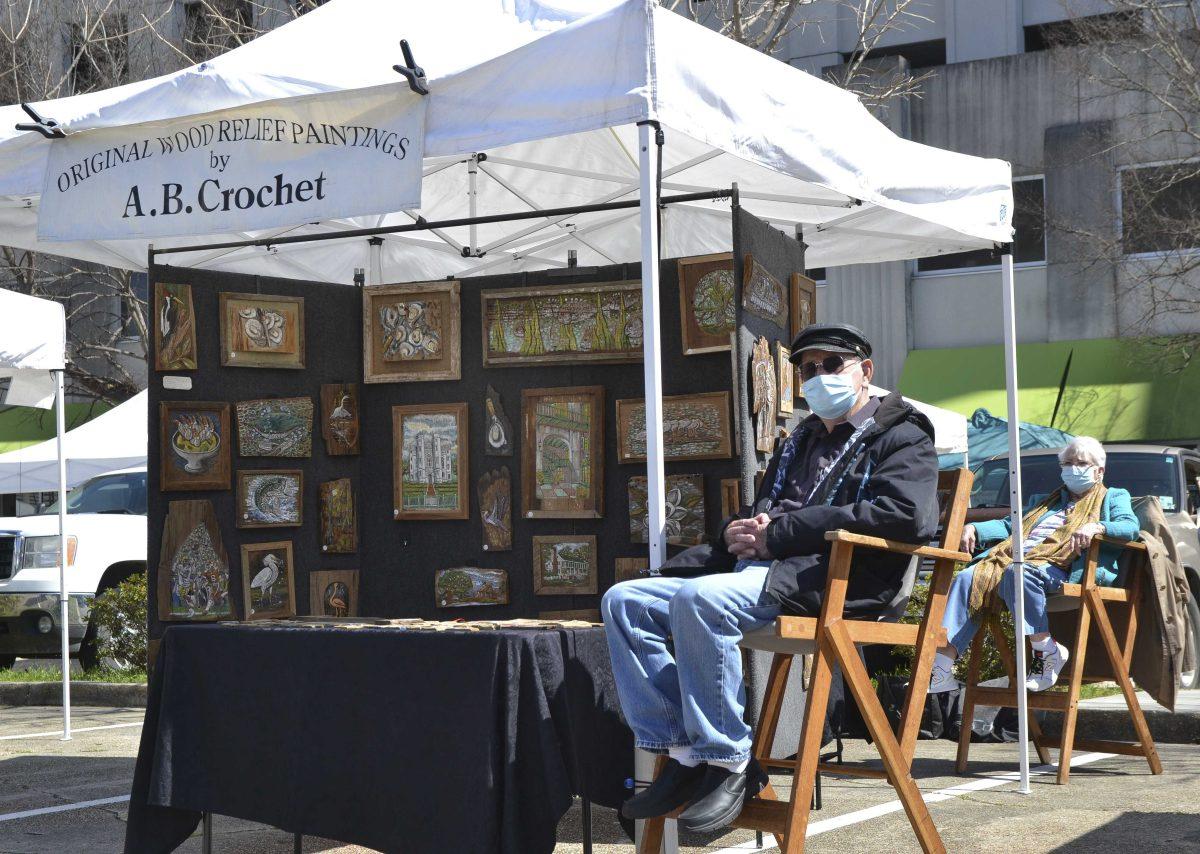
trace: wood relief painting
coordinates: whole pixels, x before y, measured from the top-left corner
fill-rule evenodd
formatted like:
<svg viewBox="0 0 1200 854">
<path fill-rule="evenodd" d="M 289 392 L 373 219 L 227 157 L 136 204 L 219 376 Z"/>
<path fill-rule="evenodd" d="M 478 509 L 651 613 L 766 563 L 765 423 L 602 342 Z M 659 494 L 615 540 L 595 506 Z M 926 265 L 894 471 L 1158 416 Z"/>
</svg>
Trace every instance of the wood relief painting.
<svg viewBox="0 0 1200 854">
<path fill-rule="evenodd" d="M 321 385 L 321 428 L 327 454 L 331 456 L 356 455 L 360 453 L 359 396 L 357 383 L 340 383 Z"/>
<path fill-rule="evenodd" d="M 773 451 L 776 432 L 777 404 L 778 389 L 773 360 L 767 339 L 760 336 L 754 346 L 751 358 L 752 413 L 755 419 L 755 446 L 760 452 L 769 453 Z"/>
<path fill-rule="evenodd" d="M 160 491 L 195 490 L 224 490 L 230 488 L 231 478 L 230 425 L 229 406 L 226 402 L 160 402 L 160 440 L 161 444 Z"/>
<path fill-rule="evenodd" d="M 309 611 L 312 616 L 336 618 L 354 617 L 359 615 L 358 602 L 359 574 L 357 570 L 319 570 L 309 572 Z"/>
<path fill-rule="evenodd" d="M 230 619 L 234 617 L 230 586 L 229 561 L 224 548 L 212 503 L 206 500 L 170 501 L 164 525 L 157 580 L 158 619 L 163 620 L 209 620 Z"/>
<path fill-rule="evenodd" d="M 222 366 L 297 369 L 305 368 L 304 298 L 300 297 L 231 293 L 220 293 L 219 297 L 221 345 L 221 362 Z"/>
<path fill-rule="evenodd" d="M 782 329 L 787 330 L 789 321 L 789 295 L 784 285 L 748 254 L 744 257 L 742 305 L 744 309 L 777 325 Z"/>
<path fill-rule="evenodd" d="M 188 371 L 197 369 L 196 324 L 190 284 L 156 283 L 154 293 L 155 369 L 161 371 Z"/>
<path fill-rule="evenodd" d="M 354 553 L 357 549 L 357 522 L 354 493 L 352 483 L 348 477 L 321 483 L 319 488 L 321 528 L 320 527 L 321 547 L 323 553 Z"/>
<path fill-rule="evenodd" d="M 740 481 L 737 477 L 720 480 L 721 496 L 721 520 L 727 520 L 738 514 L 741 508 L 740 491 Z"/>
<path fill-rule="evenodd" d="M 500 456 L 505 457 L 512 456 L 514 436 L 511 423 L 507 416 L 498 392 L 489 384 L 486 389 L 485 408 L 485 455 Z"/>
<path fill-rule="evenodd" d="M 468 567 L 441 569 L 435 573 L 435 600 L 438 608 L 496 605 L 507 605 L 509 601 L 508 574 L 503 570 Z"/>
<path fill-rule="evenodd" d="M 615 559 L 615 582 L 634 580 L 651 576 L 648 557 L 623 557 Z"/>
<path fill-rule="evenodd" d="M 506 465 L 485 473 L 480 479 L 478 485 L 478 503 L 484 536 L 483 550 L 492 552 L 512 550 L 511 476 Z"/>
<path fill-rule="evenodd" d="M 780 416 L 792 415 L 794 409 L 795 378 L 797 372 L 791 361 L 791 350 L 777 341 L 775 345 L 775 367 L 777 383 L 778 412 Z"/>
<path fill-rule="evenodd" d="M 523 389 L 522 408 L 524 431 L 522 450 L 522 513 L 527 518 L 600 518 L 603 514 L 603 413 L 604 391 L 603 386 Z"/>
<path fill-rule="evenodd" d="M 683 353 L 689 355 L 730 350 L 730 334 L 736 327 L 736 309 L 734 271 L 731 253 L 724 253 L 679 259 L 678 266 Z"/>
<path fill-rule="evenodd" d="M 690 546 L 705 543 L 705 506 L 702 474 L 666 475 L 665 514 L 665 527 L 668 544 Z M 630 522 L 630 540 L 636 543 L 648 543 L 648 518 L 647 481 L 644 475 L 630 478 L 628 488 L 628 499 Z"/>
<path fill-rule="evenodd" d="M 314 406 L 311 397 L 300 397 L 241 401 L 236 404 L 240 457 L 271 457 L 304 458 L 311 457 Z"/>
<path fill-rule="evenodd" d="M 243 599 L 245 610 L 245 619 L 250 620 L 292 616 L 296 614 L 295 601 L 293 549 L 291 541 L 245 544 L 241 545 Z"/>
<path fill-rule="evenodd" d="M 483 342 L 484 366 L 497 366 L 532 364 L 571 364 L 581 361 L 606 362 L 634 362 L 642 359 L 641 282 L 598 283 L 584 287 L 553 287 L 482 291 Z"/>
<path fill-rule="evenodd" d="M 602 624 L 602 617 L 599 609 L 574 609 L 570 610 L 551 610 L 538 612 L 538 619 L 549 621 L 560 621 L 571 622 L 576 621 L 597 624 Z"/>
<path fill-rule="evenodd" d="M 303 472 L 299 470 L 243 470 L 238 472 L 236 526 L 240 528 L 263 528 L 301 526 L 303 505 Z"/>
<path fill-rule="evenodd" d="M 729 391 L 663 397 L 664 410 L 662 428 L 666 461 L 697 459 L 725 459 L 733 454 Z M 621 463 L 646 461 L 646 433 L 645 402 L 641 399 L 625 399 L 616 401 L 616 415 L 618 435 L 618 458 Z"/>
<path fill-rule="evenodd" d="M 467 441 L 467 403 L 448 404 L 423 404 L 393 407 L 394 477 L 394 519 L 467 519 L 469 514 Z"/>
<path fill-rule="evenodd" d="M 592 535 L 573 536 L 533 536 L 533 558 L 534 594 L 539 595 L 597 594 L 597 568 L 596 537 Z"/>
<path fill-rule="evenodd" d="M 816 322 L 816 282 L 812 279 L 799 273 L 793 273 L 791 277 L 791 334 L 793 342 L 802 329 Z"/>
<path fill-rule="evenodd" d="M 461 378 L 461 323 L 460 282 L 452 281 L 377 286 L 363 289 L 364 379 L 367 383 L 457 380 Z"/>
</svg>

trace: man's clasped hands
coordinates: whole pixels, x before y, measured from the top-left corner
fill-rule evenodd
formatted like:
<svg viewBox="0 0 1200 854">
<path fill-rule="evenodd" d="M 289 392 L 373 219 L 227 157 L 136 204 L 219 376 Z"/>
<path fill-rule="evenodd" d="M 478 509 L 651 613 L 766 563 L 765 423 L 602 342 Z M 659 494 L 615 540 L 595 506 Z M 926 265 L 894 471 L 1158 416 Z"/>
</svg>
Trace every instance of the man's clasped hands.
<svg viewBox="0 0 1200 854">
<path fill-rule="evenodd" d="M 766 543 L 766 532 L 771 519 L 766 513 L 761 513 L 751 518 L 733 520 L 727 527 L 724 534 L 725 541 L 730 553 L 740 560 L 767 560 L 772 558 Z"/>
</svg>

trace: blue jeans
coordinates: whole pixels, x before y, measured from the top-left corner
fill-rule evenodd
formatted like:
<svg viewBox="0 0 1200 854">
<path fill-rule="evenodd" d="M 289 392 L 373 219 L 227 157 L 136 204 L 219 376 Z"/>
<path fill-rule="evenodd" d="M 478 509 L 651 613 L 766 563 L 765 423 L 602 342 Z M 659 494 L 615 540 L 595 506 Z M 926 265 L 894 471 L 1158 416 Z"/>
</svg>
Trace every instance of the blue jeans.
<svg viewBox="0 0 1200 854">
<path fill-rule="evenodd" d="M 744 633 L 771 623 L 781 610 L 763 591 L 769 563 L 740 561 L 734 572 L 692 578 L 651 577 L 618 583 L 607 591 L 601 603 L 617 690 L 624 715 L 634 733 L 637 747 L 660 753 L 671 747 L 690 747 L 693 758 L 703 761 L 740 761 L 750 756 L 751 730 L 744 722 L 745 692 L 741 654 L 737 645 Z"/>
<path fill-rule="evenodd" d="M 1057 592 L 1068 578 L 1068 572 L 1056 566 L 1026 564 L 1024 574 L 1024 605 L 1025 635 L 1040 634 L 1048 631 L 1049 625 L 1046 610 L 1046 599 Z M 969 614 L 969 601 L 974 569 L 969 567 L 954 577 L 948 595 L 943 625 L 947 629 L 948 641 L 960 655 L 966 651 L 980 626 L 979 620 Z M 1005 569 L 997 592 L 1011 612 L 1015 612 L 1015 571 L 1011 565 Z"/>
</svg>

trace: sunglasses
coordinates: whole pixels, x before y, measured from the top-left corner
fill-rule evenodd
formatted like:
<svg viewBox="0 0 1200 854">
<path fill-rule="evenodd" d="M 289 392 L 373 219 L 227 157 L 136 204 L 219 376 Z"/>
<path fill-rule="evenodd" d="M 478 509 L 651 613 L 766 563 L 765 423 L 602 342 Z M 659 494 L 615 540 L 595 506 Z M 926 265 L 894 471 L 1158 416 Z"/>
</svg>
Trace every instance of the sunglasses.
<svg viewBox="0 0 1200 854">
<path fill-rule="evenodd" d="M 807 361 L 802 363 L 800 367 L 800 374 L 802 381 L 806 382 L 816 376 L 820 370 L 827 374 L 838 374 L 849 364 L 855 363 L 860 360 L 852 358 L 848 361 L 841 355 L 833 354 L 819 361 Z"/>
</svg>

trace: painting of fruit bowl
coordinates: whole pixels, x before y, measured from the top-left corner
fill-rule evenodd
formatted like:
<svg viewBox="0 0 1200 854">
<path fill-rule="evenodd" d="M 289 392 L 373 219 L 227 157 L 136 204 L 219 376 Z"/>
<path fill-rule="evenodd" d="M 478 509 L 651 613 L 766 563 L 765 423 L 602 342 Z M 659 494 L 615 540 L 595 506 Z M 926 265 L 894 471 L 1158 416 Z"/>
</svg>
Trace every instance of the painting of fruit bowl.
<svg viewBox="0 0 1200 854">
<path fill-rule="evenodd" d="M 163 463 L 160 469 L 160 487 L 163 491 L 225 489 L 230 489 L 229 414 L 229 405 L 224 403 L 181 402 L 164 402 L 160 404 L 161 442 L 163 449 Z"/>
</svg>

